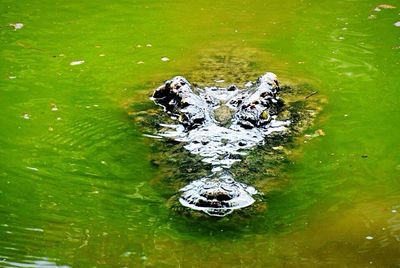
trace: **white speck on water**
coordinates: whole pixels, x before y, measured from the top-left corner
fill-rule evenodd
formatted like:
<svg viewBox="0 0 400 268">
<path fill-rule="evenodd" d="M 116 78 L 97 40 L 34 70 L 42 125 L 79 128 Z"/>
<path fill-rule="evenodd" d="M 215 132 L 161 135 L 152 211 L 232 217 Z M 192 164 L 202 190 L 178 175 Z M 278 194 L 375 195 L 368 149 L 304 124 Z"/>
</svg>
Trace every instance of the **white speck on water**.
<svg viewBox="0 0 400 268">
<path fill-rule="evenodd" d="M 15 29 L 13 30 L 18 30 L 23 28 L 24 26 L 24 24 L 22 23 L 13 23 L 9 24 L 9 25 Z"/>
<path fill-rule="evenodd" d="M 147 260 L 149 258 L 145 256 L 143 256 L 142 255 L 141 260 Z"/>
<path fill-rule="evenodd" d="M 86 109 L 90 109 L 92 107 L 88 105 L 84 107 L 88 108 Z"/>
<path fill-rule="evenodd" d="M 374 11 L 379 12 L 384 9 L 394 9 L 397 7 L 389 4 L 379 4 L 379 5 L 375 7 Z"/>
<path fill-rule="evenodd" d="M 79 65 L 85 63 L 85 61 L 83 60 L 79 60 L 77 61 L 73 61 L 69 64 L 72 66 Z"/>
<path fill-rule="evenodd" d="M 30 119 L 30 115 L 28 113 L 24 113 L 22 117 L 27 120 L 29 120 Z"/>
<path fill-rule="evenodd" d="M 15 79 L 17 77 L 15 76 L 9 76 L 9 79 Z"/>
<path fill-rule="evenodd" d="M 54 111 L 58 111 L 58 106 L 57 108 L 56 104 L 52 103 L 51 106 L 51 110 Z"/>
<path fill-rule="evenodd" d="M 34 171 L 38 171 L 38 168 L 32 167 L 27 166 L 26 168 Z"/>
<path fill-rule="evenodd" d="M 162 56 L 161 61 L 166 62 L 170 60 L 168 57 L 163 57 Z"/>
<path fill-rule="evenodd" d="M 54 131 L 54 128 L 50 126 L 49 126 L 48 130 L 50 131 Z"/>
<path fill-rule="evenodd" d="M 221 80 L 215 80 L 216 83 L 222 83 L 226 81 L 223 79 L 219 79 Z"/>
<path fill-rule="evenodd" d="M 396 209 L 392 209 L 391 212 L 393 213 L 397 213 L 397 210 Z"/>
<path fill-rule="evenodd" d="M 143 46 L 139 44 L 135 47 L 140 48 Z"/>
<path fill-rule="evenodd" d="M 348 114 L 344 114 L 344 117 L 348 117 Z"/>
<path fill-rule="evenodd" d="M 56 117 L 58 118 L 55 120 L 59 121 L 63 119 L 61 117 Z"/>
<path fill-rule="evenodd" d="M 40 228 L 25 228 L 25 230 L 33 231 L 40 232 L 44 232 L 44 230 Z"/>
<path fill-rule="evenodd" d="M 137 64 L 144 64 L 144 62 L 142 61 L 138 61 Z"/>
<path fill-rule="evenodd" d="M 340 40 L 344 40 L 344 38 L 345 37 L 341 36 L 337 38 Z"/>
<path fill-rule="evenodd" d="M 133 253 L 129 251 L 128 251 L 124 253 L 120 256 L 127 257 L 128 257 L 132 255 Z"/>
<path fill-rule="evenodd" d="M 152 44 L 146 44 L 146 47 L 152 47 Z"/>
<path fill-rule="evenodd" d="M 102 159 L 101 164 L 106 165 L 107 163 L 107 162 L 103 160 Z"/>
<path fill-rule="evenodd" d="M 93 107 L 98 107 L 99 105 L 98 104 L 94 104 Z"/>
<path fill-rule="evenodd" d="M 104 54 L 99 54 L 100 57 L 104 57 L 106 55 Z"/>
<path fill-rule="evenodd" d="M 365 237 L 367 240 L 371 240 L 375 238 L 372 236 L 367 236 Z"/>
<path fill-rule="evenodd" d="M 400 27 L 400 21 L 396 21 L 398 22 L 394 23 L 394 26 L 399 27 Z"/>
</svg>

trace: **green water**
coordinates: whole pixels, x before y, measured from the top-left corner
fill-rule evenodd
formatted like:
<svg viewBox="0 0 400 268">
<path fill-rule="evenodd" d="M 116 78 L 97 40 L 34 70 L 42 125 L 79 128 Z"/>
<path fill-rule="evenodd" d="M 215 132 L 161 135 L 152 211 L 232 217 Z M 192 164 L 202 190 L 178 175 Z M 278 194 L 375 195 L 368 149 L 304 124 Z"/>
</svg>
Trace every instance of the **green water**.
<svg viewBox="0 0 400 268">
<path fill-rule="evenodd" d="M 380 1 L 101 1 L 0 1 L 0 266 L 11 267 L 342 267 L 400 267 L 400 96 L 400 28 L 394 25 L 400 18 L 400 3 L 392 0 L 387 3 L 397 8 L 373 11 Z M 168 196 L 163 195 L 154 179 L 162 177 L 163 169 L 151 165 L 150 140 L 144 138 L 128 117 L 128 105 L 141 101 L 166 79 L 179 73 L 192 78 L 200 60 L 207 49 L 215 51 L 253 51 L 254 72 L 261 74 L 268 70 L 275 72 L 283 83 L 309 83 L 329 100 L 314 127 L 308 133 L 320 128 L 327 134 L 298 145 L 284 171 L 288 183 L 268 194 L 268 210 L 243 222 L 189 220 L 173 213 L 166 206 Z M 23 28 L 15 30 L 9 24 L 24 23 Z M 83 65 L 69 65 L 83 59 Z"/>
</svg>

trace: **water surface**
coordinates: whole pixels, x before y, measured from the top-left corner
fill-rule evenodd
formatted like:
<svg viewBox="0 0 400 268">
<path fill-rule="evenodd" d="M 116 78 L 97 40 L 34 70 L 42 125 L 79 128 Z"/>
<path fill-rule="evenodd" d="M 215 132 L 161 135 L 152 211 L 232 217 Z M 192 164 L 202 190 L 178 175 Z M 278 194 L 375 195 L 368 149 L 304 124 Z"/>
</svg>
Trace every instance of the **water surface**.
<svg viewBox="0 0 400 268">
<path fill-rule="evenodd" d="M 400 18 L 400 5 L 395 0 L 386 3 L 397 7 L 374 9 L 384 2 L 370 1 L 170 1 L 13 1 L 1 0 L 0 9 L 0 267 L 90 267 L 94 266 L 141 267 L 397 267 L 400 262 L 400 161 L 399 146 L 400 28 L 394 25 Z M 164 170 L 151 165 L 151 141 L 143 137 L 128 116 L 129 104 L 145 101 L 154 88 L 173 75 L 181 74 L 195 80 L 201 60 L 210 51 L 221 54 L 242 53 L 244 60 L 251 61 L 251 74 L 274 71 L 283 83 L 309 83 L 329 100 L 314 127 L 306 133 L 322 128 L 326 136 L 303 141 L 296 146 L 282 176 L 289 182 L 268 193 L 268 210 L 243 222 L 189 220 L 171 212 L 166 205 L 167 199 L 155 184 Z M 22 23 L 23 27 L 18 30 L 8 24 Z"/>
</svg>

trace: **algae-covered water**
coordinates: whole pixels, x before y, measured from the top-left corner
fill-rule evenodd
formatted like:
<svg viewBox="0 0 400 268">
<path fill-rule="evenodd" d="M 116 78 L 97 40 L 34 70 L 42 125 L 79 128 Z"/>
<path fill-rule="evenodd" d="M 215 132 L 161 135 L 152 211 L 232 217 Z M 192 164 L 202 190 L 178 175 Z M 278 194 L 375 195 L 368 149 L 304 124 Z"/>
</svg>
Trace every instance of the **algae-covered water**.
<svg viewBox="0 0 400 268">
<path fill-rule="evenodd" d="M 400 267 L 400 26 L 400 3 L 396 1 L 101 1 L 14 1 L 0 0 L 0 266 L 9 267 L 332 267 Z M 201 63 L 211 52 L 229 60 L 234 54 L 247 69 L 250 81 L 267 70 L 275 72 L 282 83 L 308 84 L 328 100 L 314 125 L 306 134 L 322 129 L 325 135 L 310 139 L 300 139 L 282 170 L 282 183 L 266 194 L 267 209 L 247 219 L 200 220 L 187 218 L 172 212 L 167 205 L 169 194 L 162 191 L 163 167 L 152 165 L 152 140 L 145 138 L 129 117 L 129 106 L 146 100 L 152 90 L 173 75 L 184 74 L 189 80 L 197 78 L 202 67 L 214 68 Z M 224 68 L 215 73 L 215 79 L 241 80 Z"/>
</svg>

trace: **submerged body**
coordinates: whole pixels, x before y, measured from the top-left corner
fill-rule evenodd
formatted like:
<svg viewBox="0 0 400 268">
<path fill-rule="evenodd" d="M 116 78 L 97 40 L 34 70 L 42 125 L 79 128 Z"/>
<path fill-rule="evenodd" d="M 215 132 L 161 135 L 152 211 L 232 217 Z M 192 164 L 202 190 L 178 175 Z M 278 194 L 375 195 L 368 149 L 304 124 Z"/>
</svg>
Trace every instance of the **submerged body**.
<svg viewBox="0 0 400 268">
<path fill-rule="evenodd" d="M 290 124 L 290 120 L 278 120 L 278 116 L 284 105 L 278 95 L 279 87 L 276 76 L 272 73 L 266 73 L 253 83 L 248 83 L 244 89 L 240 89 L 233 85 L 226 88 L 207 87 L 203 89 L 195 88 L 184 78 L 179 76 L 167 81 L 155 91 L 152 98 L 158 105 L 162 106 L 167 113 L 176 123 L 162 126 L 170 129 L 158 135 L 184 143 L 184 148 L 192 153 L 200 156 L 202 161 L 211 165 L 210 175 L 193 181 L 181 189 L 180 203 L 184 206 L 207 213 L 212 216 L 223 216 L 230 214 L 233 210 L 249 206 L 255 201 L 253 197 L 258 192 L 255 188 L 235 180 L 229 169 L 235 162 L 239 162 L 247 150 L 263 143 L 266 138 L 273 133 L 285 132 Z"/>
</svg>

